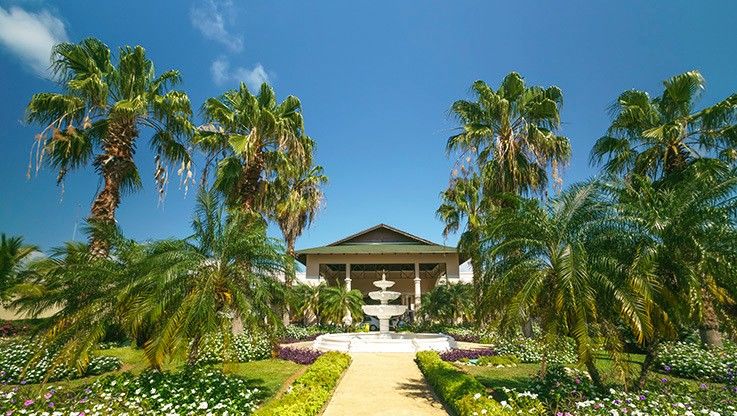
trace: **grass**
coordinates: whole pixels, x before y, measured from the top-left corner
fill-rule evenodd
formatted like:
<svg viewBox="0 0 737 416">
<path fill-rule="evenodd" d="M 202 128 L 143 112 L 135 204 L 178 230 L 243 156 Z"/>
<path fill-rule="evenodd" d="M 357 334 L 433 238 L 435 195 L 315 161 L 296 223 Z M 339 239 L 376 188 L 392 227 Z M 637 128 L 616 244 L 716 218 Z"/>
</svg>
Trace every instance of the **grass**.
<svg viewBox="0 0 737 416">
<path fill-rule="evenodd" d="M 228 373 L 245 377 L 260 385 L 268 391 L 268 395 L 272 396 L 279 392 L 289 379 L 302 371 L 306 366 L 289 361 L 277 359 L 262 360 L 244 363 L 229 363 L 223 365 L 223 370 Z"/>
<path fill-rule="evenodd" d="M 459 368 L 474 376 L 478 381 L 488 388 L 492 389 L 507 388 L 523 391 L 528 389 L 532 379 L 540 369 L 540 363 L 531 363 L 529 364 L 520 364 L 515 367 L 509 367 L 497 368 L 460 365 Z M 632 377 L 638 376 L 645 355 L 637 354 L 624 354 L 622 366 L 617 367 L 611 357 L 604 353 L 599 353 L 597 357 L 597 364 L 605 384 L 613 385 L 621 385 L 621 379 L 622 371 L 626 371 Z M 682 381 L 698 387 L 699 382 L 694 380 L 678 378 L 668 374 L 669 379 Z M 652 371 L 649 378 L 658 379 L 663 376 Z"/>
</svg>

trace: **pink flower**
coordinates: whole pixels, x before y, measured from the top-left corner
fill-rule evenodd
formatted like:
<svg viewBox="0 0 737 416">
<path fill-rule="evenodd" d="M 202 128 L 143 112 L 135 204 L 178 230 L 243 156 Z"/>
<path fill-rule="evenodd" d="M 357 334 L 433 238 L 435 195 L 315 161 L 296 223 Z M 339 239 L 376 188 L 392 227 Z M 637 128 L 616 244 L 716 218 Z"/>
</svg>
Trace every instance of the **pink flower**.
<svg viewBox="0 0 737 416">
<path fill-rule="evenodd" d="M 29 399 L 25 401 L 23 405 L 25 406 L 23 407 L 27 407 L 33 404 L 34 402 L 34 400 Z"/>
</svg>

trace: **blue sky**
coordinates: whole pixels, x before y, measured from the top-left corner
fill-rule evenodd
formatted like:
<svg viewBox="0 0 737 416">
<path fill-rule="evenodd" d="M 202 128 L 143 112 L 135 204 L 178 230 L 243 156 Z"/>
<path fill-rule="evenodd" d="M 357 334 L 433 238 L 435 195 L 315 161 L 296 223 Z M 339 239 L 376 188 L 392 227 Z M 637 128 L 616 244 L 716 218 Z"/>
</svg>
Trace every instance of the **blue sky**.
<svg viewBox="0 0 737 416">
<path fill-rule="evenodd" d="M 69 174 L 62 194 L 48 168 L 27 181 L 26 173 L 33 136 L 39 128 L 22 123 L 24 107 L 33 93 L 56 89 L 45 77 L 45 57 L 53 42 L 96 36 L 111 46 L 142 44 L 161 71 L 171 68 L 179 69 L 194 107 L 242 81 L 253 84 L 267 78 L 282 98 L 291 93 L 302 100 L 308 133 L 317 141 L 316 158 L 330 177 L 325 206 L 310 230 L 298 242 L 298 248 L 327 243 L 382 221 L 441 243 L 442 224 L 434 217 L 439 192 L 447 185 L 452 162 L 444 155 L 444 143 L 456 125 L 448 115 L 448 107 L 455 100 L 467 96 L 470 83 L 480 78 L 496 86 L 506 73 L 518 70 L 530 84 L 560 86 L 564 93 L 562 133 L 572 140 L 573 158 L 564 175 L 567 184 L 592 176 L 597 170 L 588 164 L 589 149 L 609 124 L 606 108 L 623 89 L 638 88 L 658 94 L 661 80 L 686 70 L 699 69 L 708 81 L 702 104 L 709 104 L 737 90 L 736 2 L 659 1 L 575 2 L 386 1 L 360 2 L 331 1 L 233 2 L 219 0 L 94 2 L 70 1 L 0 1 L 0 192 L 0 231 L 20 235 L 46 249 L 81 235 L 74 231 L 87 214 L 99 180 L 90 170 Z M 127 236 L 142 239 L 187 235 L 194 197 L 183 193 L 173 179 L 163 206 L 158 206 L 152 179 L 153 159 L 145 144 L 140 144 L 137 156 L 146 189 L 125 197 L 117 217 Z M 457 237 L 444 242 L 455 244 Z"/>
</svg>

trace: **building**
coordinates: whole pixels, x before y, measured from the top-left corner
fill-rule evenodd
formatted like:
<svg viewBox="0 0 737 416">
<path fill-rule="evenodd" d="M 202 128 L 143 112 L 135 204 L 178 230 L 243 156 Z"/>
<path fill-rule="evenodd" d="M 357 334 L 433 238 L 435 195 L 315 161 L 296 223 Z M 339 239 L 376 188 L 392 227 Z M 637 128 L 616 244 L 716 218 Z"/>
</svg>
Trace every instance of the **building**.
<svg viewBox="0 0 737 416">
<path fill-rule="evenodd" d="M 380 224 L 324 246 L 305 249 L 297 251 L 297 260 L 307 268 L 304 273 L 297 276 L 298 280 L 303 283 L 314 285 L 324 282 L 330 285 L 344 285 L 349 289 L 359 289 L 364 295 L 376 289 L 371 282 L 381 279 L 381 275 L 385 272 L 387 279 L 396 282 L 392 290 L 402 294 L 398 301 L 412 310 L 417 310 L 421 303 L 422 294 L 432 289 L 440 282 L 455 283 L 459 281 L 470 282 L 472 273 L 465 267 L 460 266 L 468 260 L 457 252 L 457 248 L 438 244 L 385 224 Z"/>
</svg>

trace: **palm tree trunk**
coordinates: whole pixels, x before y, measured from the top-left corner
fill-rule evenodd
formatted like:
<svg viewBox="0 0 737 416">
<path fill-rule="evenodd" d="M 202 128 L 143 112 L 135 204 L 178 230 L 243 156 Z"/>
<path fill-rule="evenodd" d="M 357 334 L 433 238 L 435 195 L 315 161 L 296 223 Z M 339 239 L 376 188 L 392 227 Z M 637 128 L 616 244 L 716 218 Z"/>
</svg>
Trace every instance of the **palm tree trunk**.
<svg viewBox="0 0 737 416">
<path fill-rule="evenodd" d="M 201 341 L 201 335 L 197 334 L 194 338 L 190 347 L 188 355 L 187 362 L 189 365 L 193 365 L 196 363 L 199 353 L 199 349 Z"/>
<path fill-rule="evenodd" d="M 722 338 L 719 329 L 719 323 L 714 306 L 712 296 L 706 289 L 702 289 L 702 319 L 699 331 L 702 342 L 707 348 L 722 348 Z"/>
<path fill-rule="evenodd" d="M 239 195 L 241 207 L 244 211 L 258 213 L 259 211 L 259 203 L 261 196 L 261 178 L 264 168 L 264 162 L 262 152 L 257 152 L 252 159 L 247 162 L 244 166 L 243 175 L 239 191 Z"/>
<path fill-rule="evenodd" d="M 652 342 L 647 343 L 646 348 L 646 352 L 645 356 L 637 382 L 636 388 L 640 390 L 644 389 L 647 381 L 647 378 L 650 372 L 655 361 L 657 350 L 658 343 L 657 340 Z"/>
<path fill-rule="evenodd" d="M 134 153 L 133 143 L 138 134 L 134 120 L 119 120 L 110 122 L 107 129 L 107 135 L 103 145 L 104 153 L 95 160 L 96 167 L 100 171 L 104 181 L 104 187 L 98 194 L 93 202 L 88 220 L 93 224 L 109 225 L 115 223 L 115 216 L 116 210 L 120 203 L 120 193 L 122 184 L 126 176 L 131 175 L 131 171 L 135 169 L 133 158 Z M 93 231 L 90 236 L 90 253 L 95 257 L 106 257 L 109 250 L 109 242 Z"/>
<path fill-rule="evenodd" d="M 295 261 L 296 261 L 294 245 L 295 244 L 294 239 L 289 238 L 287 242 L 287 252 L 289 264 L 285 276 L 285 284 L 288 296 L 293 284 L 293 279 L 295 271 Z M 283 315 L 283 325 L 288 326 L 291 322 L 291 313 L 290 306 L 288 301 L 286 301 L 284 310 Z"/>
<path fill-rule="evenodd" d="M 589 354 L 588 358 L 585 361 L 585 365 L 593 383 L 596 388 L 603 391 L 603 383 L 598 368 L 596 367 L 594 358 L 592 354 Z"/>
</svg>

